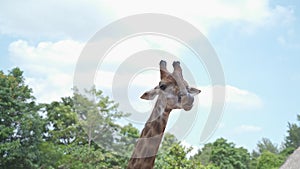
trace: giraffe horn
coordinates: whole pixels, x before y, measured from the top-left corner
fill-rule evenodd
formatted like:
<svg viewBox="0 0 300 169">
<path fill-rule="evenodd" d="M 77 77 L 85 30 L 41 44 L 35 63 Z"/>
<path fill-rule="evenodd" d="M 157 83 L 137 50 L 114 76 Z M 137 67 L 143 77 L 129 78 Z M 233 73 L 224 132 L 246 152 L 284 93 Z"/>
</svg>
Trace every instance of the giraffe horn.
<svg viewBox="0 0 300 169">
<path fill-rule="evenodd" d="M 166 61 L 162 60 L 160 62 L 160 75 L 161 79 L 165 78 L 166 77 L 170 74 L 166 67 Z"/>
<path fill-rule="evenodd" d="M 182 70 L 181 65 L 180 67 L 180 62 L 178 61 L 174 61 L 173 64 L 174 70 L 172 76 L 173 74 L 173 77 L 176 81 L 179 87 L 180 91 L 182 95 L 186 95 L 188 93 L 186 88 L 186 84 L 187 84 L 185 80 L 183 79 Z"/>
</svg>

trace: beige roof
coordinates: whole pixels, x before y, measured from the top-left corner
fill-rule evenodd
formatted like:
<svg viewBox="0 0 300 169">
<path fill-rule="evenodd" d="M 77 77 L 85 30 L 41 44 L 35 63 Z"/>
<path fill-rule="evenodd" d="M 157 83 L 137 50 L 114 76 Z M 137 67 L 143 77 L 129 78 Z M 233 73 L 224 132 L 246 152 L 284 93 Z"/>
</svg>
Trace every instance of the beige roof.
<svg viewBox="0 0 300 169">
<path fill-rule="evenodd" d="M 300 169 L 300 146 L 298 149 L 293 152 L 294 153 L 290 155 L 286 161 L 280 168 L 281 169 Z"/>
</svg>

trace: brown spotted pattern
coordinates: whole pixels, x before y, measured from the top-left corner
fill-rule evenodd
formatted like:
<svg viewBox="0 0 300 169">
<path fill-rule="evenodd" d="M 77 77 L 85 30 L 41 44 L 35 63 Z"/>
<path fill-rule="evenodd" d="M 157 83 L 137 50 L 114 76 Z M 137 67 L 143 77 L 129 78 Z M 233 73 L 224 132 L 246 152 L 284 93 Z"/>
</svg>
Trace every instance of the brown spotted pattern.
<svg viewBox="0 0 300 169">
<path fill-rule="evenodd" d="M 182 70 L 179 62 L 173 62 L 174 69 L 173 73 L 168 72 L 165 61 L 160 61 L 160 74 L 161 80 L 158 86 L 151 90 L 144 93 L 141 97 L 142 99 L 151 100 L 158 96 L 157 100 L 152 112 L 143 129 L 139 139 L 137 141 L 134 150 L 130 159 L 128 165 L 127 169 L 152 169 L 154 165 L 156 155 L 164 133 L 170 113 L 174 109 L 180 109 L 189 110 L 193 107 L 194 96 L 200 93 L 200 90 L 193 88 L 189 87 L 187 82 L 183 79 Z"/>
</svg>

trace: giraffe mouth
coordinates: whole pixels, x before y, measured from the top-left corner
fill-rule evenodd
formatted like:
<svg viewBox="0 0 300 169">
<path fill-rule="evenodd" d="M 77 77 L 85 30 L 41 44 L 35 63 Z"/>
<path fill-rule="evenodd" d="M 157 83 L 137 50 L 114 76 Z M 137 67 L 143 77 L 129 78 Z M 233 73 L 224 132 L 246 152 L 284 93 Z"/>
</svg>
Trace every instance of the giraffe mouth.
<svg viewBox="0 0 300 169">
<path fill-rule="evenodd" d="M 187 111 L 191 110 L 193 106 L 194 98 L 189 94 L 188 94 L 184 96 L 181 96 L 181 102 L 182 108 L 186 111 Z"/>
<path fill-rule="evenodd" d="M 193 105 L 185 105 L 187 106 L 183 106 L 183 109 L 186 111 L 188 111 L 192 109 Z"/>
</svg>

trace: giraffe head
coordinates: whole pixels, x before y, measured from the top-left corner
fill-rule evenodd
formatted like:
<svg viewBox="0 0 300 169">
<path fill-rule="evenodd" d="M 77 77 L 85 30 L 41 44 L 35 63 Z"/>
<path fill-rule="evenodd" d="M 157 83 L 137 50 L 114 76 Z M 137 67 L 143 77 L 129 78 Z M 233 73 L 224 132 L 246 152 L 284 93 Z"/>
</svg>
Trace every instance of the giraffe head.
<svg viewBox="0 0 300 169">
<path fill-rule="evenodd" d="M 144 93 L 141 97 L 142 99 L 151 100 L 155 98 L 158 94 L 158 99 L 164 108 L 169 110 L 176 109 L 183 109 L 187 111 L 191 109 L 193 106 L 194 96 L 200 93 L 201 91 L 195 88 L 189 86 L 187 82 L 183 79 L 181 65 L 180 67 L 180 62 L 177 61 L 173 62 L 174 71 L 171 73 L 167 70 L 165 61 L 160 61 L 160 77 L 161 79 L 158 85 L 153 89 Z"/>
</svg>

